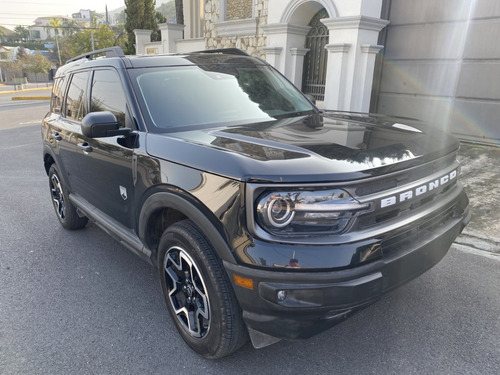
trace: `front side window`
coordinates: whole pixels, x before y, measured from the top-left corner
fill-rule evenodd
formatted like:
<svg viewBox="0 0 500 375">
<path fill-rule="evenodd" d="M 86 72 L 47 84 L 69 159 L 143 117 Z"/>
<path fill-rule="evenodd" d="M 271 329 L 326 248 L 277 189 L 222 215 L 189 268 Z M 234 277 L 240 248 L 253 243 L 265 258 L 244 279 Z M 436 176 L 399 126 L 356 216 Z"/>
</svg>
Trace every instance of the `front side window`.
<svg viewBox="0 0 500 375">
<path fill-rule="evenodd" d="M 117 72 L 113 70 L 95 70 L 92 82 L 91 94 L 90 112 L 109 111 L 113 113 L 117 119 L 121 127 L 125 127 L 126 115 L 127 111 L 126 106 L 127 101 Z"/>
<path fill-rule="evenodd" d="M 268 66 L 247 64 L 214 64 L 210 65 L 173 67 L 146 69 L 135 73 L 143 105 L 150 117 L 151 121 L 158 131 L 189 130 L 185 127 L 196 126 L 210 127 L 218 125 L 245 124 L 256 122 L 272 121 L 279 118 L 302 114 L 314 111 L 314 107 L 307 101 L 299 91 L 278 73 Z"/>
<path fill-rule="evenodd" d="M 86 72 L 79 72 L 74 74 L 69 87 L 66 101 L 65 112 L 66 117 L 77 121 L 81 121 L 87 112 L 87 87 L 89 72 L 85 71 Z"/>
</svg>

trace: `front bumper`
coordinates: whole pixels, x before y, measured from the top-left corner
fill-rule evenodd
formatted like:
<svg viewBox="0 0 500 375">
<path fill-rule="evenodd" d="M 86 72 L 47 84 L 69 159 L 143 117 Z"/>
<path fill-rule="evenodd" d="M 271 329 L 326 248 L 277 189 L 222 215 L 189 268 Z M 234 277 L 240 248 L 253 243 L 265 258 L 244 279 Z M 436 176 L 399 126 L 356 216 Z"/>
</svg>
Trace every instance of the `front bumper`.
<svg viewBox="0 0 500 375">
<path fill-rule="evenodd" d="M 323 272 L 258 269 L 226 262 L 224 264 L 234 285 L 234 275 L 253 280 L 253 289 L 244 288 L 238 285 L 233 286 L 243 312 L 243 317 L 251 333 L 255 331 L 280 339 L 302 339 L 311 337 L 343 321 L 353 313 L 375 302 L 385 293 L 420 275 L 440 261 L 470 219 L 468 205 L 457 214 L 449 215 L 438 223 L 432 221 L 426 226 L 405 229 L 382 244 L 384 256 L 376 260 L 357 267 Z"/>
</svg>

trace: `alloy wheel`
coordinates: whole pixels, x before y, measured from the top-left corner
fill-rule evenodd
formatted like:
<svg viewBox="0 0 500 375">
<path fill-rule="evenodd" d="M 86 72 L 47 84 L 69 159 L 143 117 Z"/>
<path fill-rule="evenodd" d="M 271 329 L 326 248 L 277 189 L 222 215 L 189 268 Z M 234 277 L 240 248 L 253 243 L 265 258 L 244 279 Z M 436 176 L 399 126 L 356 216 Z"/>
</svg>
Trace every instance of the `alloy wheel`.
<svg viewBox="0 0 500 375">
<path fill-rule="evenodd" d="M 164 266 L 164 275 L 168 291 L 168 299 L 181 325 L 190 336 L 197 338 L 202 338 L 206 336 L 210 328 L 210 319 L 209 300 L 207 290 L 201 272 L 192 258 L 186 251 L 178 247 L 172 247 L 168 251 L 165 257 Z"/>
<path fill-rule="evenodd" d="M 63 193 L 61 184 L 59 179 L 56 174 L 52 174 L 51 179 L 51 185 L 52 185 L 51 189 L 52 199 L 58 215 L 60 219 L 64 220 L 66 216 L 66 207 Z"/>
</svg>

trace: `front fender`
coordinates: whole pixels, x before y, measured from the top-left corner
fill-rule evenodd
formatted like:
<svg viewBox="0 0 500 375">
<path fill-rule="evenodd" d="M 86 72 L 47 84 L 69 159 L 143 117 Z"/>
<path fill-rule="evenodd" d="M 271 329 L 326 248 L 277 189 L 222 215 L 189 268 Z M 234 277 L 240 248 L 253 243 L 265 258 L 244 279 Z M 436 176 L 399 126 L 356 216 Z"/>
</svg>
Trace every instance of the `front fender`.
<svg viewBox="0 0 500 375">
<path fill-rule="evenodd" d="M 142 207 L 139 217 L 139 225 L 138 227 L 140 239 L 146 244 L 146 241 L 149 219 L 154 212 L 160 209 L 171 208 L 181 213 L 189 219 L 194 222 L 197 227 L 202 231 L 212 245 L 219 256 L 222 260 L 236 265 L 236 261 L 231 250 L 226 240 L 217 229 L 211 220 L 194 204 L 185 198 L 171 192 L 157 192 L 146 199 Z M 152 249 L 156 254 L 156 249 Z"/>
</svg>

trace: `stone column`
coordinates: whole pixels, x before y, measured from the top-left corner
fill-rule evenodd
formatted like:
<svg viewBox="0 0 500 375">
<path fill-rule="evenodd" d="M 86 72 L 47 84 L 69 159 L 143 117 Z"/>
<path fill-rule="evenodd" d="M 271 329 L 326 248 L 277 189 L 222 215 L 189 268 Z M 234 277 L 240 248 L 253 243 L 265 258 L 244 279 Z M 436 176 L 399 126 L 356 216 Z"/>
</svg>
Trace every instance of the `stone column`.
<svg viewBox="0 0 500 375">
<path fill-rule="evenodd" d="M 372 86 L 375 55 L 382 47 L 377 45 L 379 33 L 390 21 L 359 15 L 325 19 L 321 20 L 328 28 L 329 32 L 328 59 L 327 84 L 328 94 L 333 94 L 332 98 L 325 92 L 325 99 L 324 108 L 365 112 L 369 110 L 369 101 Z M 342 68 L 336 67 L 336 63 L 342 63 Z M 341 85 L 335 90 L 334 85 Z M 336 60 L 335 64 L 329 60 Z M 346 49 L 347 44 L 351 47 Z"/>
<path fill-rule="evenodd" d="M 341 110 L 346 109 L 345 103 L 346 89 L 347 85 L 348 67 L 347 55 L 351 47 L 351 44 L 343 43 L 337 44 L 329 44 L 324 47 L 328 50 L 327 67 L 327 74 L 325 88 L 325 92 L 323 108 L 326 109 L 337 109 Z"/>
<path fill-rule="evenodd" d="M 146 51 L 145 50 L 145 44 L 151 42 L 151 36 L 152 30 L 138 29 L 134 29 L 133 31 L 135 35 L 135 41 L 136 55 L 144 55 Z"/>
<path fill-rule="evenodd" d="M 293 75 L 291 80 L 294 85 L 300 89 L 302 88 L 302 79 L 303 71 L 304 57 L 310 49 L 304 48 L 290 48 L 291 56 L 291 71 Z"/>
<path fill-rule="evenodd" d="M 276 65 L 272 65 L 286 76 L 289 80 L 294 81 L 295 77 L 295 73 L 292 69 L 292 49 L 303 49 L 305 44 L 305 38 L 311 27 L 307 26 L 279 23 L 277 24 L 271 24 L 263 25 L 264 34 L 267 36 L 267 51 L 274 47 L 276 52 L 278 47 L 280 49 L 280 57 L 275 59 Z"/>
<path fill-rule="evenodd" d="M 363 44 L 361 46 L 363 73 L 364 71 L 365 75 L 361 81 L 361 86 L 365 88 L 359 96 L 358 95 L 359 101 L 357 104 L 358 107 L 363 109 L 363 111 L 368 111 L 370 106 L 370 102 L 373 83 L 373 78 L 375 63 L 376 56 L 383 47 L 384 46 L 378 45 Z"/>
<path fill-rule="evenodd" d="M 176 41 L 183 39 L 183 34 L 185 25 L 180 24 L 168 23 L 162 23 L 158 25 L 161 32 L 161 36 L 163 52 L 161 53 L 176 53 L 177 51 Z"/>
<path fill-rule="evenodd" d="M 266 57 L 266 61 L 275 68 L 279 69 L 280 56 L 283 49 L 282 47 L 265 47 L 261 49 L 265 52 Z"/>
</svg>

